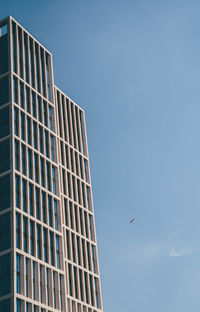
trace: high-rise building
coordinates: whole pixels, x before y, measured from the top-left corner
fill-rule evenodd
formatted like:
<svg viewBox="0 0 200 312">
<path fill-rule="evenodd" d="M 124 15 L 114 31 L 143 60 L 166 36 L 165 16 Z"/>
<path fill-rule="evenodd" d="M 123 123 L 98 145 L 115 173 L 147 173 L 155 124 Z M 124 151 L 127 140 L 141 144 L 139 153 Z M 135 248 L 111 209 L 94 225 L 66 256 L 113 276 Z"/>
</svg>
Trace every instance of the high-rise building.
<svg viewBox="0 0 200 312">
<path fill-rule="evenodd" d="M 0 312 L 51 312 L 55 311 L 74 312 L 102 312 L 102 304 L 92 196 L 85 122 L 84 111 L 66 95 L 54 85 L 51 53 L 44 47 L 10 16 L 0 21 Z"/>
</svg>

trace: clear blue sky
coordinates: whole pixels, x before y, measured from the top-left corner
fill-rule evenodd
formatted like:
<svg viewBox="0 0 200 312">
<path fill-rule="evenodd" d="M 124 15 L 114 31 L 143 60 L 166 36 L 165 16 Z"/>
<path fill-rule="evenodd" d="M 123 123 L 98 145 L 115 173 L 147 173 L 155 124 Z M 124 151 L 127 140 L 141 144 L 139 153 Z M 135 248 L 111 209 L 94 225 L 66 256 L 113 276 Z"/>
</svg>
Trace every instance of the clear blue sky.
<svg viewBox="0 0 200 312">
<path fill-rule="evenodd" d="M 0 18 L 11 15 L 17 20 L 53 53 L 55 79 L 55 83 L 81 106 L 85 109 L 86 113 L 98 243 L 104 306 L 104 312 L 177 312 L 200 311 L 199 293 L 200 287 L 200 122 L 200 2 L 192 0 L 188 1 L 167 0 L 66 0 L 20 1 L 2 0 L 0 7 Z M 129 226 L 129 219 L 135 215 L 136 221 Z"/>
</svg>

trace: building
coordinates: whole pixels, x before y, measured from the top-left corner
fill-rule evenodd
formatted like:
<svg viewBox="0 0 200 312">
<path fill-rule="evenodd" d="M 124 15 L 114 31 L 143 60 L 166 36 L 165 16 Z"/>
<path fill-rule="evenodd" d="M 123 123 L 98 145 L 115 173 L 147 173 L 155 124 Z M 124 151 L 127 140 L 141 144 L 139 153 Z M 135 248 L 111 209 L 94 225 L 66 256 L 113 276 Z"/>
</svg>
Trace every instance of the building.
<svg viewBox="0 0 200 312">
<path fill-rule="evenodd" d="M 0 312 L 48 312 L 52 311 L 81 312 L 102 312 L 102 305 L 96 239 L 89 166 L 84 111 L 67 96 L 54 85 L 51 53 L 45 48 L 10 16 L 0 22 Z"/>
</svg>

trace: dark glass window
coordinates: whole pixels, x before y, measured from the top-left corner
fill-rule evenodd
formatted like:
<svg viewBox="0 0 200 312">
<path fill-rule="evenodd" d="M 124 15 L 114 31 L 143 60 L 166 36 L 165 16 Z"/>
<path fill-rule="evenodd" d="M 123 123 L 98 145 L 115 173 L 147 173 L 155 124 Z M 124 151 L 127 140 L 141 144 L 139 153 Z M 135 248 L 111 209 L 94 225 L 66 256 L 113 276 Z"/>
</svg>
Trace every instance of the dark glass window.
<svg viewBox="0 0 200 312">
<path fill-rule="evenodd" d="M 34 154 L 35 168 L 35 182 L 39 183 L 37 182 L 39 182 L 39 159 L 38 154 Z"/>
<path fill-rule="evenodd" d="M 10 271 L 11 273 L 10 264 L 10 254 L 6 254 L 6 255 L 0 257 L 0 282 L 1 280 L 0 287 L 0 297 L 10 293 L 11 289 L 11 276 Z"/>
<path fill-rule="evenodd" d="M 20 103 L 21 107 L 25 108 L 24 107 L 24 85 L 21 81 L 20 84 Z"/>
<path fill-rule="evenodd" d="M 9 135 L 9 107 L 7 107 L 5 108 L 0 110 L 0 138 L 2 138 L 8 135 Z M 16 133 L 15 133 L 16 135 L 18 134 Z"/>
<path fill-rule="evenodd" d="M 49 126 L 50 130 L 53 130 L 53 123 L 52 116 L 53 118 L 52 114 L 53 110 L 51 106 L 49 106 Z"/>
<path fill-rule="evenodd" d="M 9 84 L 8 75 L 7 77 L 0 79 L 0 106 L 1 106 L 9 102 Z"/>
<path fill-rule="evenodd" d="M 30 43 L 30 57 L 31 55 L 30 59 L 31 75 L 31 84 L 34 88 L 35 86 L 35 78 L 34 71 L 35 73 L 34 66 L 34 46 L 33 48 L 34 43 L 32 39 L 30 38 L 29 37 Z"/>
<path fill-rule="evenodd" d="M 34 148 L 37 149 L 37 123 L 35 122 L 33 122 L 33 138 Z"/>
<path fill-rule="evenodd" d="M 14 111 L 14 121 L 15 135 L 18 136 L 19 136 L 19 111 L 15 106 Z"/>
<path fill-rule="evenodd" d="M 53 189 L 53 193 L 56 194 L 56 177 L 55 174 L 56 176 L 55 171 L 56 171 L 55 167 L 52 166 L 52 181 Z"/>
<path fill-rule="evenodd" d="M 59 236 L 56 235 L 56 254 L 57 264 L 57 268 L 61 269 L 60 268 L 60 254 L 59 249 L 60 251 L 59 244 Z"/>
<path fill-rule="evenodd" d="M 34 240 L 34 222 L 32 221 L 30 221 L 30 252 L 33 257 L 35 255 Z"/>
<path fill-rule="evenodd" d="M 40 165 L 41 179 L 41 185 L 44 186 L 45 186 L 45 174 L 44 169 L 45 171 L 44 166 L 44 159 L 42 158 L 40 158 Z"/>
<path fill-rule="evenodd" d="M 8 38 L 7 34 L 0 36 L 0 75 L 4 74 L 5 73 L 8 71 Z"/>
<path fill-rule="evenodd" d="M 48 258 L 47 247 L 47 232 L 46 228 L 43 228 L 43 235 L 44 249 L 44 261 L 47 262 L 48 262 Z"/>
<path fill-rule="evenodd" d="M 10 175 L 6 175 L 0 178 L 0 211 L 5 209 L 9 207 L 10 207 Z"/>
<path fill-rule="evenodd" d="M 52 200 L 51 196 L 48 195 L 48 205 L 49 219 L 49 226 L 53 227 L 52 226 Z"/>
<path fill-rule="evenodd" d="M 39 188 L 35 188 L 35 193 L 36 201 L 35 205 L 36 203 L 36 218 L 39 219 L 40 219 L 40 189 Z"/>
<path fill-rule="evenodd" d="M 21 151 L 22 165 L 22 172 L 25 176 L 26 174 L 26 147 L 23 143 L 21 146 Z"/>
<path fill-rule="evenodd" d="M 52 265 L 54 266 L 54 237 L 53 232 L 50 232 L 50 250 L 51 264 Z"/>
<path fill-rule="evenodd" d="M 30 146 L 31 144 L 31 140 L 32 142 L 31 137 L 31 120 L 28 116 L 27 119 L 27 141 Z"/>
<path fill-rule="evenodd" d="M 10 213 L 5 213 L 7 214 L 0 215 L 0 252 L 2 251 L 10 248 L 10 234 L 11 230 L 10 223 Z"/>
<path fill-rule="evenodd" d="M 54 161 L 54 139 L 52 135 L 50 135 L 50 142 L 51 156 L 51 160 Z"/>
<path fill-rule="evenodd" d="M 44 192 L 42 192 L 42 210 L 43 222 L 46 223 L 47 223 L 46 214 L 46 196 Z"/>
<path fill-rule="evenodd" d="M 20 244 L 21 236 L 20 232 L 21 234 L 21 218 L 19 213 L 16 213 L 16 248 L 19 248 L 20 250 Z"/>
<path fill-rule="evenodd" d="M 6 299 L 8 300 L 4 300 L 0 302 L 0 312 L 10 311 L 10 305 L 11 307 L 10 300 L 11 299 Z"/>
<path fill-rule="evenodd" d="M 22 310 L 21 311 L 22 306 L 20 298 L 19 300 L 18 298 L 16 304 L 17 302 L 17 312 L 21 312 Z"/>
<path fill-rule="evenodd" d="M 23 217 L 23 238 L 24 248 L 24 252 L 27 252 L 28 246 L 27 247 L 28 243 L 28 219 L 25 217 Z"/>
<path fill-rule="evenodd" d="M 33 176 L 32 171 L 32 150 L 28 149 L 28 164 L 29 178 L 32 179 L 32 174 Z"/>
<path fill-rule="evenodd" d="M 13 39 L 13 48 L 12 52 L 13 56 L 13 68 L 14 72 L 17 72 L 17 62 L 16 45 L 17 40 L 15 39 L 17 39 L 16 36 L 16 25 L 13 21 L 12 25 Z"/>
<path fill-rule="evenodd" d="M 27 184 L 26 180 L 22 179 L 22 190 L 23 204 L 23 211 L 27 212 Z"/>
<path fill-rule="evenodd" d="M 54 199 L 54 211 L 55 225 L 55 229 L 58 230 L 58 214 L 57 201 L 58 200 Z"/>
<path fill-rule="evenodd" d="M 30 110 L 31 106 L 30 108 L 30 90 L 27 86 L 26 89 L 26 108 L 27 112 L 31 113 Z"/>
<path fill-rule="evenodd" d="M 17 140 L 15 140 L 15 169 L 19 171 L 19 141 Z M 1 150 L 0 148 L 0 152 L 1 154 Z M 9 159 L 8 160 L 9 162 Z"/>
<path fill-rule="evenodd" d="M 16 207 L 19 208 L 20 208 L 20 178 L 17 174 L 15 178 L 15 183 L 16 197 Z"/>
<path fill-rule="evenodd" d="M 25 114 L 23 113 L 21 113 L 21 139 L 24 140 L 25 140 Z"/>
<path fill-rule="evenodd" d="M 18 103 L 18 80 L 15 76 L 13 80 L 14 95 L 14 101 L 17 105 Z"/>
<path fill-rule="evenodd" d="M 29 184 L 29 211 L 30 215 L 34 216 L 33 215 L 33 185 L 31 184 Z"/>
<path fill-rule="evenodd" d="M 11 141 L 7 140 L 0 143 L 0 173 L 4 172 L 10 169 L 10 145 L 9 147 L 10 142 Z"/>
<path fill-rule="evenodd" d="M 16 287 L 17 293 L 20 293 L 21 289 L 20 284 L 21 280 L 20 282 L 20 256 L 18 253 L 16 256 Z"/>
<path fill-rule="evenodd" d="M 41 226 L 39 225 L 37 225 L 37 255 L 40 260 L 41 258 Z"/>
<path fill-rule="evenodd" d="M 36 96 L 35 92 L 32 92 L 32 113 L 35 118 L 37 118 L 36 115 Z"/>
<path fill-rule="evenodd" d="M 28 42 L 28 37 L 26 33 L 24 33 L 24 47 L 25 51 L 24 55 L 25 71 L 25 79 L 29 84 L 29 57 Z"/>
</svg>

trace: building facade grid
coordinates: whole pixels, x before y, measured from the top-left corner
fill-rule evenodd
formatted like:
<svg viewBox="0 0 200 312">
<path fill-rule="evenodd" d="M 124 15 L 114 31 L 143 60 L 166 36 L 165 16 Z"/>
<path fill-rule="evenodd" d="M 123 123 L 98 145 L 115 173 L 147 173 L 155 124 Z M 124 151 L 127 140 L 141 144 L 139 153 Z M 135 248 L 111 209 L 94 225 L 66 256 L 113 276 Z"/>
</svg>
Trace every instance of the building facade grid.
<svg viewBox="0 0 200 312">
<path fill-rule="evenodd" d="M 52 55 L 19 24 L 11 16 L 0 22 L 0 311 L 33 312 L 66 311 L 71 312 L 102 312 L 102 303 L 94 215 L 89 164 L 84 111 L 66 95 L 54 85 L 52 62 Z"/>
</svg>

